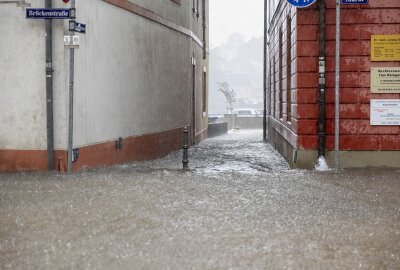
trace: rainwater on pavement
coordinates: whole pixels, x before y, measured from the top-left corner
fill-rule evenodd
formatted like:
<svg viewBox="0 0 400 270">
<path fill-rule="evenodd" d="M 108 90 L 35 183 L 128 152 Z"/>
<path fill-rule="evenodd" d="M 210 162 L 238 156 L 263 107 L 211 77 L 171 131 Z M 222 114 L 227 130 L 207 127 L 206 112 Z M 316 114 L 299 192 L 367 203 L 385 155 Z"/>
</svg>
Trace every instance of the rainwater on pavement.
<svg viewBox="0 0 400 270">
<path fill-rule="evenodd" d="M 91 169 L 71 175 L 52 173 L 0 173 L 0 269 L 400 269 L 400 169 L 370 168 L 346 170 L 339 173 L 332 171 L 311 171 L 290 169 L 284 159 L 269 145 L 262 142 L 262 131 L 235 131 L 223 136 L 206 140 L 190 150 L 190 171 L 182 172 L 182 152 L 177 152 L 159 160 L 118 165 L 110 168 Z"/>
</svg>

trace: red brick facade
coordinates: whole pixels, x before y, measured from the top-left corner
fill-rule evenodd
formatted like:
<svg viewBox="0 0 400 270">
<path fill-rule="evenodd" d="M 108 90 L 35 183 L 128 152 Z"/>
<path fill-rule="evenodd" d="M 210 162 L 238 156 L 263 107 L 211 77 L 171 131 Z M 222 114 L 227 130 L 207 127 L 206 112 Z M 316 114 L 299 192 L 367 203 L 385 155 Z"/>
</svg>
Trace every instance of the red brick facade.
<svg viewBox="0 0 400 270">
<path fill-rule="evenodd" d="M 281 1 L 269 27 L 269 94 L 269 108 L 270 116 L 275 123 L 272 129 L 277 130 L 277 121 L 281 127 L 279 132 L 294 149 L 316 150 L 318 146 L 317 128 L 319 87 L 318 89 L 319 18 L 318 5 L 314 4 L 308 8 L 298 9 L 292 7 L 285 1 Z M 382 34 L 400 34 L 400 0 L 374 0 L 366 5 L 341 5 L 341 12 L 340 107 L 340 149 L 344 151 L 387 150 L 400 150 L 400 126 L 370 126 L 370 99 L 400 99 L 400 94 L 370 94 L 370 67 L 400 67 L 400 62 L 370 62 L 370 45 L 371 35 Z M 335 40 L 336 0 L 326 0 L 326 72 L 326 148 L 331 151 L 334 147 L 334 133 L 335 63 Z M 291 103 L 291 116 L 288 120 L 288 106 L 287 101 Z M 290 30 L 292 34 L 288 35 L 288 19 L 291 19 Z M 293 133 L 295 140 L 284 135 Z M 286 67 L 290 57 L 291 67 Z M 289 56 L 287 48 L 291 48 Z M 291 92 L 291 98 L 286 97 Z M 291 78 L 290 84 L 286 79 Z M 291 74 L 287 76 L 288 69 Z M 291 88 L 288 93 L 287 87 Z M 286 129 L 285 133 L 280 131 Z"/>
</svg>

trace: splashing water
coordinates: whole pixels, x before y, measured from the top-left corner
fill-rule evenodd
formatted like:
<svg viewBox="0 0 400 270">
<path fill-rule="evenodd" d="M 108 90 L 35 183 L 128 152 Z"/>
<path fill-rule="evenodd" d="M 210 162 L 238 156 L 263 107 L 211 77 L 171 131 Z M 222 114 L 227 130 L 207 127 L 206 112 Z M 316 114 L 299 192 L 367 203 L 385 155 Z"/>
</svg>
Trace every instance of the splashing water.
<svg viewBox="0 0 400 270">
<path fill-rule="evenodd" d="M 318 171 L 329 171 L 330 169 L 326 161 L 325 157 L 321 156 L 320 156 L 315 167 L 315 170 Z"/>
</svg>

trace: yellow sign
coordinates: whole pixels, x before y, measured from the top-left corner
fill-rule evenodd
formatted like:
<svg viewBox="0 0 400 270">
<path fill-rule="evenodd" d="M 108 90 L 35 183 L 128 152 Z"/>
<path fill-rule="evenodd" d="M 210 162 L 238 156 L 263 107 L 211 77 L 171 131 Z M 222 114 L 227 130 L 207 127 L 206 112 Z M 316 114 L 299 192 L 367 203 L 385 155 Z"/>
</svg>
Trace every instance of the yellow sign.
<svg viewBox="0 0 400 270">
<path fill-rule="evenodd" d="M 384 68 L 371 68 L 371 93 L 378 93 L 376 94 L 385 93 L 400 93 L 400 67 L 388 67 Z"/>
<path fill-rule="evenodd" d="M 400 35 L 371 35 L 371 61 L 400 61 Z"/>
</svg>

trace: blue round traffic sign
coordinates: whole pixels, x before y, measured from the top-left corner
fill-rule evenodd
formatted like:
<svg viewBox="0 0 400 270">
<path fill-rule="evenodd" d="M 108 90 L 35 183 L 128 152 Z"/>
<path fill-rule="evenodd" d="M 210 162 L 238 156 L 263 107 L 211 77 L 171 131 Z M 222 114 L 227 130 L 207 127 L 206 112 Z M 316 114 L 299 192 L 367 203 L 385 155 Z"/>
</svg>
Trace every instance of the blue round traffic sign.
<svg viewBox="0 0 400 270">
<path fill-rule="evenodd" d="M 297 7 L 301 8 L 309 6 L 316 2 L 316 0 L 287 0 L 290 4 L 296 7 Z"/>
</svg>

